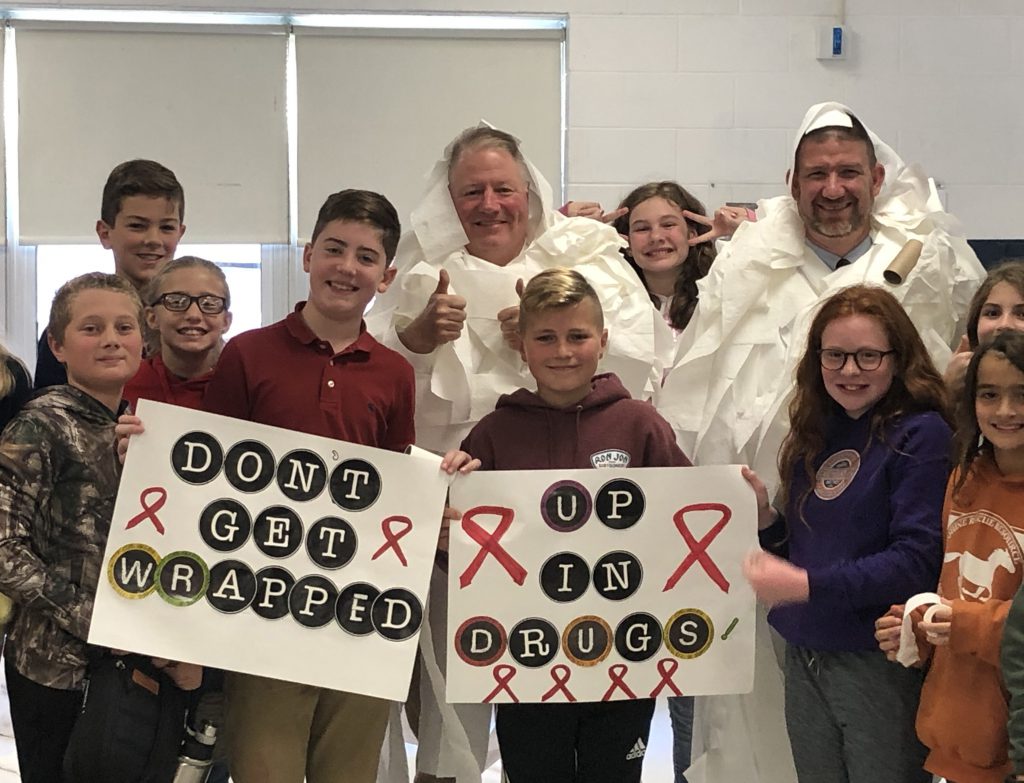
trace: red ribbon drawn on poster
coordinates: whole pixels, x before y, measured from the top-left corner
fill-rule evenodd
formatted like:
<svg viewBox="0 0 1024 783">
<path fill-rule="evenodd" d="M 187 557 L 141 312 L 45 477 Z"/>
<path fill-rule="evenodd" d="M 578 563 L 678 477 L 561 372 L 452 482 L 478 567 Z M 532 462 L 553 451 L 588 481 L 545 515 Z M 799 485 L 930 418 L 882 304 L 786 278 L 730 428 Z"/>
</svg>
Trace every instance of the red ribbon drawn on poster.
<svg viewBox="0 0 1024 783">
<path fill-rule="evenodd" d="M 483 700 L 484 703 L 489 703 L 500 693 L 504 691 L 511 698 L 513 702 L 518 703 L 519 699 L 511 689 L 509 684 L 516 674 L 516 668 L 507 664 L 499 664 L 492 669 L 492 675 L 497 685 Z"/>
<path fill-rule="evenodd" d="M 657 666 L 657 670 L 661 678 L 659 682 L 650 694 L 650 698 L 655 698 L 661 693 L 664 688 L 668 687 L 675 696 L 682 696 L 683 694 L 675 684 L 672 679 L 679 666 L 679 662 L 674 659 L 665 658 L 658 661 Z"/>
<path fill-rule="evenodd" d="M 163 535 L 166 529 L 157 516 L 157 512 L 165 505 L 167 498 L 167 490 L 161 487 L 150 487 L 145 489 L 140 493 L 139 502 L 143 510 L 138 514 L 129 519 L 124 530 L 130 530 L 145 520 L 150 520 L 159 534 Z M 156 501 L 150 504 L 148 499 L 151 494 L 156 494 Z"/>
<path fill-rule="evenodd" d="M 464 588 L 471 584 L 488 554 L 492 555 L 517 585 L 523 586 L 528 572 L 500 543 L 500 539 L 504 536 L 513 521 L 514 513 L 511 509 L 498 506 L 479 506 L 468 511 L 463 515 L 461 526 L 468 536 L 480 545 L 480 549 L 459 578 L 460 587 Z M 487 515 L 497 516 L 501 519 L 492 534 L 476 522 L 476 517 Z"/>
<path fill-rule="evenodd" d="M 700 503 L 687 506 L 677 511 L 673 518 L 674 524 L 690 550 L 688 554 L 666 581 L 663 592 L 672 589 L 686 572 L 694 563 L 699 562 L 706 573 L 724 593 L 728 593 L 730 585 L 726 578 L 707 552 L 710 545 L 731 519 L 732 513 L 728 506 L 718 503 Z M 685 522 L 685 517 L 688 512 L 717 511 L 721 513 L 721 517 L 699 541 L 695 537 Z"/>
<path fill-rule="evenodd" d="M 639 697 L 632 691 L 626 683 L 624 678 L 628 671 L 628 666 L 625 664 L 614 664 L 609 667 L 608 672 L 611 682 L 611 684 L 602 697 L 601 701 L 608 701 L 616 690 L 620 690 L 633 700 Z"/>
<path fill-rule="evenodd" d="M 399 542 L 399 541 L 413 529 L 413 522 L 406 516 L 392 516 L 383 520 L 381 524 L 382 532 L 385 538 L 385 543 L 371 556 L 371 561 L 375 560 L 387 551 L 392 548 L 404 568 L 409 565 Z M 401 523 L 405 526 L 397 534 L 392 528 L 392 523 Z"/>
<path fill-rule="evenodd" d="M 569 702 L 576 702 L 576 699 L 567 686 L 572 673 L 568 665 L 562 664 L 556 664 L 550 671 L 554 684 L 549 690 L 542 695 L 541 701 L 546 702 L 559 692 L 563 694 Z"/>
</svg>

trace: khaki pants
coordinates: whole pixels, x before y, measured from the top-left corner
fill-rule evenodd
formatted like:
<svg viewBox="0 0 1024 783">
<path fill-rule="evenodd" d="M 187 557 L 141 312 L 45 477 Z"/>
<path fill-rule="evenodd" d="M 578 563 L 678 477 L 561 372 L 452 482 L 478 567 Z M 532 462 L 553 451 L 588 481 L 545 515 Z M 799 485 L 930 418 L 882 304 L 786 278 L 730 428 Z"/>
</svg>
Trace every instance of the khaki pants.
<svg viewBox="0 0 1024 783">
<path fill-rule="evenodd" d="M 389 701 L 371 697 L 249 675 L 227 673 L 225 688 L 227 697 L 226 734 L 231 776 L 236 783 L 315 783 L 374 783 L 389 710 Z"/>
</svg>

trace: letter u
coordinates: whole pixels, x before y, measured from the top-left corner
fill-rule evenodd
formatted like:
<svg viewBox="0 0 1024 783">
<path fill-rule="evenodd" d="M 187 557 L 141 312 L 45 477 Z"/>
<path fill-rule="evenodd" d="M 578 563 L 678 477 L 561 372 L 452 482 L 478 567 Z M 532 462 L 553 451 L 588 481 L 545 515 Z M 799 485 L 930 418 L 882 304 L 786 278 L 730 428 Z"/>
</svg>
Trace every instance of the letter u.
<svg viewBox="0 0 1024 783">
<path fill-rule="evenodd" d="M 572 507 L 568 516 L 563 512 L 562 501 L 565 495 L 558 495 L 557 500 L 557 512 L 560 519 L 564 522 L 571 522 L 575 517 L 577 513 L 577 497 L 574 493 L 571 497 L 572 503 Z"/>
</svg>

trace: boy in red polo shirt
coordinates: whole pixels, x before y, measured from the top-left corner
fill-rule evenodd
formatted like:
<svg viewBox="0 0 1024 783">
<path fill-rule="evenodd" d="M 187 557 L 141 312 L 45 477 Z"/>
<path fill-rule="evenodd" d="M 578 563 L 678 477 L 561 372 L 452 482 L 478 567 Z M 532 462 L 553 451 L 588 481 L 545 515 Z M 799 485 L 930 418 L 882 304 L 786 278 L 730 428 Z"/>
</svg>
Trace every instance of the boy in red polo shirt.
<svg viewBox="0 0 1024 783">
<path fill-rule="evenodd" d="M 303 267 L 310 277 L 309 297 L 281 322 L 237 336 L 225 346 L 204 398 L 204 408 L 211 412 L 399 452 L 414 442 L 414 379 L 412 367 L 398 354 L 381 345 L 367 333 L 361 316 L 374 295 L 385 291 L 396 275 L 392 262 L 401 228 L 395 208 L 382 196 L 367 191 L 347 190 L 331 195 L 320 210 L 310 243 L 305 246 Z M 373 782 L 375 778 L 390 703 L 373 697 L 229 672 L 227 680 L 227 741 L 231 776 L 238 783 Z"/>
</svg>

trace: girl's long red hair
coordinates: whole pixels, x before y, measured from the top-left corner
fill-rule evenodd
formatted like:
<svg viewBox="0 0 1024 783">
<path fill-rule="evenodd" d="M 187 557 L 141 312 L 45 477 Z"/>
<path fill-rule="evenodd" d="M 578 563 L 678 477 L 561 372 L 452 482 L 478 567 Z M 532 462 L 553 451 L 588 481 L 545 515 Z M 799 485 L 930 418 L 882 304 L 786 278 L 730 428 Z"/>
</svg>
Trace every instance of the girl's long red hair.
<svg viewBox="0 0 1024 783">
<path fill-rule="evenodd" d="M 815 470 L 814 463 L 825 447 L 828 414 L 836 404 L 825 389 L 819 355 L 824 328 L 835 319 L 860 314 L 876 319 L 887 336 L 891 348 L 895 353 L 889 356 L 894 370 L 892 385 L 883 397 L 871 410 L 871 437 L 884 439 L 887 426 L 894 418 L 913 412 L 936 411 L 951 424 L 946 389 L 942 377 L 936 369 L 914 325 L 898 301 L 881 287 L 858 285 L 843 289 L 824 302 L 815 316 L 810 327 L 805 351 L 796 369 L 797 389 L 789 405 L 790 429 L 779 452 L 778 463 L 783 497 L 786 502 L 797 470 L 803 470 L 807 479 L 807 489 L 798 501 L 802 516 L 803 504 L 814 485 Z"/>
</svg>

